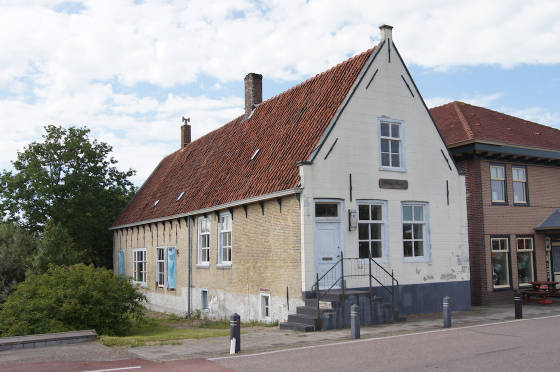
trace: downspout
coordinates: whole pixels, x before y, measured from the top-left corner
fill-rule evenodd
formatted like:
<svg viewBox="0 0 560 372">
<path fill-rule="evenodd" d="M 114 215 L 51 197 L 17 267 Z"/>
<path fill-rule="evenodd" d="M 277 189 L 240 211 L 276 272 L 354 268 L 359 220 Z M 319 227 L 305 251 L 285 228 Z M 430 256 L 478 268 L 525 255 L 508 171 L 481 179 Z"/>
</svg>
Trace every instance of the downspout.
<svg viewBox="0 0 560 372">
<path fill-rule="evenodd" d="M 191 265 L 193 264 L 191 263 L 192 257 L 192 250 L 191 227 L 191 218 L 187 217 L 188 233 L 188 300 L 187 317 L 190 318 L 192 313 L 191 308 L 191 288 L 192 270 Z"/>
</svg>

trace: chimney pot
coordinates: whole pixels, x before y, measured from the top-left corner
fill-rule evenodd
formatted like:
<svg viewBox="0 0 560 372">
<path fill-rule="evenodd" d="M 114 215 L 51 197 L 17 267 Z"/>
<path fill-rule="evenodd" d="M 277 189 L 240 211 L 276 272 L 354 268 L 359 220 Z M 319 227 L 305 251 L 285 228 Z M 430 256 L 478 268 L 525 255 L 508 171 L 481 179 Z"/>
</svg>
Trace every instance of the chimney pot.
<svg viewBox="0 0 560 372">
<path fill-rule="evenodd" d="M 191 142 L 191 133 L 190 118 L 188 118 L 182 117 L 182 122 L 184 123 L 181 127 L 181 148 L 183 148 Z"/>
<path fill-rule="evenodd" d="M 389 25 L 385 24 L 384 24 L 379 27 L 379 28 L 381 32 L 381 40 L 391 39 L 392 37 L 392 31 L 393 27 Z"/>
<path fill-rule="evenodd" d="M 244 80 L 245 84 L 245 118 L 249 117 L 255 105 L 257 105 L 262 102 L 262 80 L 263 76 L 259 74 L 254 73 L 250 73 L 246 75 Z"/>
</svg>

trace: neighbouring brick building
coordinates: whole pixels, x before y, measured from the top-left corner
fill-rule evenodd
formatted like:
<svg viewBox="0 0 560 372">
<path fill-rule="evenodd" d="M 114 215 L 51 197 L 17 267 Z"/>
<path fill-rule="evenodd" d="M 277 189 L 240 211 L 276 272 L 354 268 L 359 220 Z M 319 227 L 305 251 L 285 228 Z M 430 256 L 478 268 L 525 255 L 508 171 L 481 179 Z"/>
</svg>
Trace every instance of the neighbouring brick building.
<svg viewBox="0 0 560 372">
<path fill-rule="evenodd" d="M 459 168 L 466 177 L 472 298 L 473 304 L 482 304 L 495 300 L 512 300 L 512 290 L 528 286 L 531 280 L 560 280 L 560 186 L 560 131 L 556 129 L 490 110 L 460 102 L 454 102 L 431 109 L 431 114 Z"/>
<path fill-rule="evenodd" d="M 470 307 L 469 267 L 464 176 L 460 175 L 392 39 L 390 26 L 381 26 L 382 39 L 378 45 L 262 103 L 262 75 L 250 74 L 245 77 L 245 114 L 191 143 L 189 124 L 181 129 L 181 148 L 163 159 L 113 225 L 115 272 L 130 277 L 144 289 L 153 309 L 185 314 L 200 310 L 217 319 L 238 312 L 244 320 L 283 321 L 310 297 L 317 277 L 324 276 L 320 289 L 339 286 L 357 289 L 367 284 L 368 280 L 357 280 L 355 273 L 367 273 L 372 258 L 381 276 L 393 272 L 389 287 L 398 279 L 398 298 L 395 303 L 403 313 L 439 311 L 442 296 L 453 295 L 455 310 Z M 353 265 L 338 273 L 336 263 L 342 255 Z"/>
</svg>

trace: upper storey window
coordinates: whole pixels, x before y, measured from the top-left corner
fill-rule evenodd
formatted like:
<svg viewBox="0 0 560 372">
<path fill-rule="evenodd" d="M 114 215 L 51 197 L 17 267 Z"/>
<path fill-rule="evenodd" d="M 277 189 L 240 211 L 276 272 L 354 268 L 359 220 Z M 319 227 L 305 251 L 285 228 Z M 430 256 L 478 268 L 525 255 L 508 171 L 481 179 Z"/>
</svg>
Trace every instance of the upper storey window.
<svg viewBox="0 0 560 372">
<path fill-rule="evenodd" d="M 392 121 L 380 120 L 380 168 L 384 170 L 404 170 L 403 147 L 403 127 L 401 122 L 397 121 Z"/>
<path fill-rule="evenodd" d="M 507 203 L 506 197 L 505 180 L 505 165 L 490 165 L 491 181 L 491 197 L 493 203 Z"/>
<path fill-rule="evenodd" d="M 527 176 L 525 167 L 517 167 L 513 166 L 512 169 L 512 178 L 513 188 L 514 204 L 527 204 L 528 201 L 527 196 Z"/>
</svg>

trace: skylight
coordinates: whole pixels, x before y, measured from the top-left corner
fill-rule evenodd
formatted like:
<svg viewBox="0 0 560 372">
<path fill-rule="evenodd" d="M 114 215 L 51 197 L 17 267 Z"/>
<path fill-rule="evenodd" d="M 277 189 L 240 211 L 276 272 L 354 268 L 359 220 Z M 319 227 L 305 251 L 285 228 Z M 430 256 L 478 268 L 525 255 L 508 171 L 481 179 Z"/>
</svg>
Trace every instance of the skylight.
<svg viewBox="0 0 560 372">
<path fill-rule="evenodd" d="M 185 192 L 184 191 L 180 193 L 176 200 L 179 201 L 183 196 Z"/>
<path fill-rule="evenodd" d="M 157 200 L 153 203 L 153 207 L 154 207 L 158 204 L 160 200 L 159 199 Z"/>
<path fill-rule="evenodd" d="M 256 150 L 252 156 L 250 160 L 253 160 L 257 155 L 260 151 L 260 148 Z"/>
</svg>

